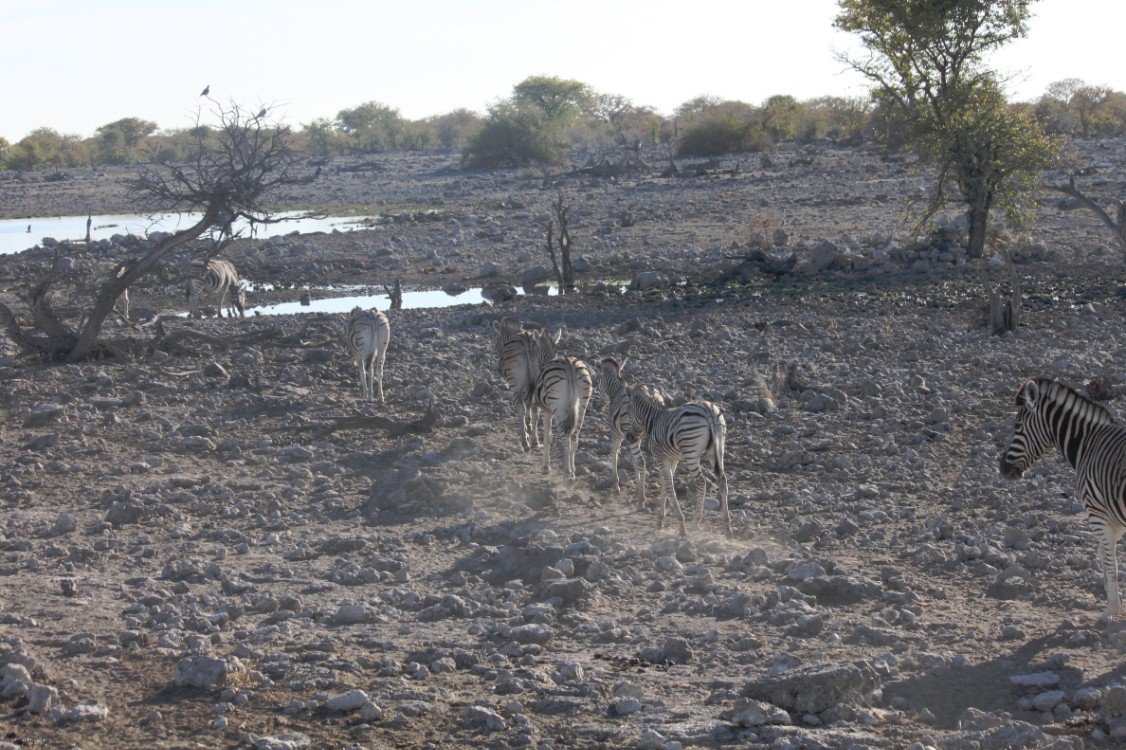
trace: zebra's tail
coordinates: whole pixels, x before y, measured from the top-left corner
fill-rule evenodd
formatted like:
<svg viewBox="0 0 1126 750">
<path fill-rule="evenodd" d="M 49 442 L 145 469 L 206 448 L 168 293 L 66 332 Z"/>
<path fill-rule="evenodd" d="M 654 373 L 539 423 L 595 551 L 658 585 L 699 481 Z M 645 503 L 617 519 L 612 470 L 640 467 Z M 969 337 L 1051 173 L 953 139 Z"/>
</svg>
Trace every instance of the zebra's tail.
<svg viewBox="0 0 1126 750">
<path fill-rule="evenodd" d="M 567 412 L 561 423 L 560 428 L 564 435 L 569 435 L 578 423 L 580 403 L 578 398 L 573 398 L 568 400 L 568 405 Z"/>
<path fill-rule="evenodd" d="M 716 475 L 724 475 L 724 460 L 726 433 L 726 422 L 718 407 L 711 405 L 711 416 L 709 420 L 711 426 L 712 438 L 710 449 L 709 462 Z"/>
</svg>

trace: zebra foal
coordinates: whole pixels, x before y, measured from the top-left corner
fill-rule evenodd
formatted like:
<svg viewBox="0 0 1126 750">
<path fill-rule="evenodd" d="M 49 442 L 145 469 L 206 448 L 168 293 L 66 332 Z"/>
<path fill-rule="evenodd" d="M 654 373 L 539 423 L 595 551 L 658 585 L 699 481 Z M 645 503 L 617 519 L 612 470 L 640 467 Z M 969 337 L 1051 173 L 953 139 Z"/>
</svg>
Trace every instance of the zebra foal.
<svg viewBox="0 0 1126 750">
<path fill-rule="evenodd" d="M 543 473 L 550 473 L 550 452 L 553 429 L 557 426 L 562 434 L 564 461 L 564 476 L 573 481 L 576 475 L 574 462 L 579 436 L 593 389 L 591 374 L 585 363 L 574 357 L 565 356 L 554 358 L 545 364 L 536 381 L 533 401 L 535 405 L 543 411 Z"/>
<path fill-rule="evenodd" d="M 200 297 L 204 294 L 219 293 L 219 302 L 217 310 L 218 317 L 222 317 L 225 308 L 228 312 L 228 316 L 233 317 L 236 308 L 240 317 L 245 317 L 246 298 L 245 291 L 240 283 L 238 274 L 234 264 L 229 261 L 213 258 L 207 260 L 202 275 L 194 276 L 187 281 L 186 289 L 190 318 L 200 318 L 199 303 Z"/>
<path fill-rule="evenodd" d="M 545 328 L 538 331 L 524 330 L 520 321 L 510 315 L 492 323 L 497 333 L 498 371 L 513 392 L 512 401 L 520 405 L 521 444 L 524 452 L 539 445 L 538 428 L 538 408 L 533 402 L 534 390 L 538 376 L 544 364 L 554 358 L 563 329 L 552 335 Z"/>
<path fill-rule="evenodd" d="M 389 322 L 385 314 L 375 309 L 367 310 L 355 306 L 350 313 L 345 326 L 345 340 L 349 351 L 358 367 L 363 399 L 372 402 L 377 385 L 380 404 L 385 402 L 382 382 L 386 353 L 390 337 L 390 329 Z"/>
<path fill-rule="evenodd" d="M 631 415 L 634 422 L 643 426 L 647 437 L 650 454 L 660 465 L 661 500 L 658 518 L 658 529 L 663 528 L 668 498 L 670 494 L 679 518 L 681 536 L 686 536 L 685 517 L 677 497 L 674 479 L 676 467 L 681 461 L 685 462 L 696 484 L 698 496 L 698 509 L 694 518 L 697 525 L 702 521 L 707 482 L 701 463 L 705 459 L 714 474 L 728 535 L 732 534 L 732 523 L 728 505 L 728 484 L 724 468 L 726 422 L 718 407 L 707 401 L 695 401 L 676 407 L 665 407 L 658 396 L 638 383 L 628 387 Z M 643 480 L 639 485 L 639 502 L 643 507 L 645 500 Z"/>
<path fill-rule="evenodd" d="M 639 488 L 643 482 L 646 472 L 646 467 L 641 445 L 644 434 L 644 426 L 634 422 L 631 412 L 627 385 L 621 375 L 623 364 L 613 357 L 605 357 L 599 364 L 594 376 L 596 393 L 600 402 L 606 405 L 611 439 L 611 457 L 613 484 L 616 492 L 621 493 L 618 471 L 618 460 L 623 443 L 635 470 L 636 478 Z"/>
<path fill-rule="evenodd" d="M 1077 473 L 1077 498 L 1085 505 L 1088 522 L 1098 535 L 1098 553 L 1104 572 L 1107 606 L 1099 619 L 1106 620 L 1121 613 L 1122 604 L 1119 592 L 1116 545 L 1126 528 L 1126 427 L 1117 422 L 1108 409 L 1065 384 L 1044 376 L 1028 378 L 1019 386 L 1015 400 L 1017 411 L 1012 438 L 1000 461 L 1000 475 L 1006 479 L 1017 480 L 1051 447 L 1056 447 Z"/>
</svg>

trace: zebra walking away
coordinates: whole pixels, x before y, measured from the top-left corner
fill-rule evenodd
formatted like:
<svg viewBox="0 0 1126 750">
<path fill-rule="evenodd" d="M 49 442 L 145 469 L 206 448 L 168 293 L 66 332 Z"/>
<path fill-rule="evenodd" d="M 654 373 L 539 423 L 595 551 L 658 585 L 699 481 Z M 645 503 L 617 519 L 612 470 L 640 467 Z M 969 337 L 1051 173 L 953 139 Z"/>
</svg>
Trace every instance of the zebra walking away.
<svg viewBox="0 0 1126 750">
<path fill-rule="evenodd" d="M 219 302 L 217 310 L 218 317 L 222 317 L 224 308 L 228 311 L 228 316 L 233 317 L 236 308 L 240 317 L 245 317 L 246 298 L 245 291 L 241 285 L 236 268 L 230 261 L 212 258 L 207 260 L 203 274 L 194 276 L 187 281 L 187 296 L 190 318 L 200 318 L 199 301 L 203 294 L 219 293 Z"/>
<path fill-rule="evenodd" d="M 579 436 L 593 389 L 592 380 L 588 367 L 579 359 L 567 356 L 555 358 L 545 364 L 536 382 L 534 402 L 543 412 L 543 470 L 546 475 L 550 470 L 550 452 L 553 429 L 557 426 L 562 434 L 565 476 L 571 480 L 575 480 L 575 466 L 574 462 Z"/>
<path fill-rule="evenodd" d="M 1077 472 L 1077 498 L 1085 505 L 1088 522 L 1098 535 L 1098 551 L 1104 574 L 1107 607 L 1099 618 L 1106 620 L 1119 614 L 1122 610 L 1118 583 L 1116 544 L 1126 529 L 1126 427 L 1117 422 L 1107 408 L 1064 384 L 1048 377 L 1038 376 L 1024 381 L 1018 389 L 1015 401 L 1018 408 L 1012 437 L 1000 461 L 1000 475 L 1015 481 L 1054 445 Z"/>
<path fill-rule="evenodd" d="M 674 476 L 677 465 L 684 460 L 696 484 L 698 497 L 698 509 L 695 516 L 695 524 L 702 522 L 707 481 L 701 462 L 706 459 L 713 473 L 725 519 L 728 536 L 733 532 L 728 502 L 728 484 L 724 468 L 726 422 L 718 407 L 707 401 L 695 401 L 676 407 L 664 407 L 658 397 L 641 385 L 635 384 L 628 387 L 632 419 L 643 426 L 647 436 L 650 454 L 660 464 L 661 498 L 658 519 L 658 529 L 663 528 L 668 496 L 670 495 L 679 517 L 681 535 L 686 537 L 685 518 L 676 493 Z M 639 486 L 639 503 L 644 504 L 644 481 Z"/>
<path fill-rule="evenodd" d="M 636 479 L 640 488 L 646 474 L 646 466 L 641 446 L 644 435 L 644 426 L 634 422 L 631 413 L 627 385 L 621 375 L 623 364 L 613 357 L 608 357 L 601 360 L 594 376 L 596 393 L 599 401 L 605 405 L 607 409 L 611 443 L 611 458 L 613 485 L 616 492 L 621 493 L 618 471 L 618 459 L 623 443 L 635 470 Z"/>
<path fill-rule="evenodd" d="M 557 345 L 562 335 L 562 329 L 552 336 L 545 328 L 535 332 L 524 330 L 519 320 L 509 315 L 492 323 L 497 332 L 498 370 L 513 393 L 512 400 L 520 405 L 521 443 L 523 451 L 527 451 L 539 445 L 538 430 L 538 410 L 532 399 L 537 378 L 543 365 L 555 357 Z"/>
<path fill-rule="evenodd" d="M 358 367 L 363 399 L 372 402 L 377 385 L 380 404 L 385 402 L 382 383 L 385 359 L 390 337 L 390 329 L 389 322 L 385 314 L 375 309 L 365 310 L 359 307 L 354 307 L 345 324 L 345 338 L 349 351 Z"/>
</svg>

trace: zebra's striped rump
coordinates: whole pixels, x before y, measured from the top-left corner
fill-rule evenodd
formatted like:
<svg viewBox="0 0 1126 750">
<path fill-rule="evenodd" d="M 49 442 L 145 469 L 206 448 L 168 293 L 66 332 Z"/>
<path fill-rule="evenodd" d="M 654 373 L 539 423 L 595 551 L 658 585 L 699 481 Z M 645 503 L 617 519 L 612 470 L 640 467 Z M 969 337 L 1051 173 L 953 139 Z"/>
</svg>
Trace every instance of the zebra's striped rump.
<svg viewBox="0 0 1126 750">
<path fill-rule="evenodd" d="M 1118 585 L 1116 544 L 1126 529 L 1126 427 L 1117 422 L 1108 409 L 1067 385 L 1050 378 L 1039 376 L 1024 381 L 1017 390 L 1016 403 L 1018 408 L 1012 437 L 1000 460 L 1000 473 L 1006 479 L 1017 479 L 1054 445 L 1077 473 L 1077 498 L 1084 503 L 1089 523 L 1098 534 L 1099 557 L 1103 568 L 1108 606 L 1101 616 L 1105 619 L 1121 613 L 1121 600 Z"/>
<path fill-rule="evenodd" d="M 228 310 L 228 316 L 233 317 L 236 308 L 240 317 L 245 317 L 246 297 L 235 267 L 230 261 L 212 258 L 207 260 L 206 265 L 192 262 L 198 269 L 186 283 L 186 292 L 190 318 L 200 318 L 199 301 L 203 294 L 219 293 L 218 316 L 222 318 L 224 309 Z"/>
<path fill-rule="evenodd" d="M 695 401 L 676 407 L 665 407 L 654 393 L 638 383 L 628 388 L 632 418 L 635 422 L 644 425 L 650 454 L 661 466 L 661 485 L 662 495 L 658 518 L 658 529 L 662 529 L 669 495 L 679 516 L 681 535 L 686 535 L 684 515 L 676 494 L 674 475 L 678 463 L 684 461 L 696 483 L 698 498 L 698 509 L 695 515 L 695 524 L 702 522 L 707 482 L 702 462 L 706 461 L 712 471 L 711 479 L 716 483 L 728 534 L 733 533 L 728 503 L 728 485 L 724 468 L 726 422 L 718 407 L 707 401 Z M 642 486 L 641 503 L 645 499 Z"/>
<path fill-rule="evenodd" d="M 358 367 L 363 399 L 372 402 L 377 385 L 380 404 L 385 402 L 382 383 L 385 359 L 390 337 L 390 329 L 389 322 L 385 314 L 375 309 L 367 310 L 355 306 L 350 314 L 345 324 L 345 339 L 347 347 Z"/>
<path fill-rule="evenodd" d="M 533 401 L 533 393 L 537 377 L 543 365 L 555 357 L 556 348 L 562 334 L 562 329 L 552 336 L 545 328 L 535 331 L 524 330 L 520 321 L 513 317 L 507 316 L 492 323 L 497 333 L 498 370 L 513 393 L 512 402 L 520 405 L 521 442 L 523 450 L 527 451 L 539 444 L 537 429 L 537 408 Z"/>
<path fill-rule="evenodd" d="M 550 467 L 550 449 L 553 427 L 557 426 L 564 437 L 564 473 L 572 481 L 575 477 L 574 458 L 580 433 L 589 401 L 593 392 L 592 378 L 586 364 L 574 357 L 558 357 L 545 364 L 537 379 L 533 401 L 544 413 L 544 436 L 543 471 L 548 474 Z"/>
</svg>

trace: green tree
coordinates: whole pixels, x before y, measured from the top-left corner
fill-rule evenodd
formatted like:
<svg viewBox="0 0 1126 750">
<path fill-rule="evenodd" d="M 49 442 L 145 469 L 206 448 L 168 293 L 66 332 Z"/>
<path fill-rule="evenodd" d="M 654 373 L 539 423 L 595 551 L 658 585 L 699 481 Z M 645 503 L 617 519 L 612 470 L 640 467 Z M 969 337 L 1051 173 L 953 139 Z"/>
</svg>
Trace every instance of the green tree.
<svg viewBox="0 0 1126 750">
<path fill-rule="evenodd" d="M 482 118 L 476 112 L 463 108 L 444 114 L 427 118 L 426 123 L 433 130 L 439 147 L 446 149 L 460 149 L 465 147 L 469 140 L 480 128 L 482 124 Z"/>
<path fill-rule="evenodd" d="M 378 102 L 370 101 L 350 109 L 341 110 L 336 117 L 338 127 L 357 151 L 379 153 L 398 148 L 405 129 L 405 123 L 398 110 Z"/>
<path fill-rule="evenodd" d="M 9 168 L 7 164 L 8 154 L 12 145 L 4 138 L 0 136 L 0 170 Z"/>
<path fill-rule="evenodd" d="M 968 257 L 979 258 L 983 255 L 989 213 L 1000 198 L 1015 220 L 1023 214 L 1021 207 L 1033 198 L 1041 169 L 1052 161 L 1059 145 L 1043 134 L 1035 120 L 1014 114 L 1007 106 L 993 73 L 983 65 L 984 55 L 1025 34 L 1031 0 L 841 0 L 836 27 L 857 34 L 871 56 L 844 60 L 874 84 L 873 95 L 904 142 L 916 150 L 924 164 L 934 169 L 938 178 L 916 226 L 917 230 L 950 200 L 957 198 L 966 206 L 969 220 Z"/>
<path fill-rule="evenodd" d="M 659 132 L 660 118 L 651 107 L 638 106 L 626 97 L 618 95 L 598 94 L 594 98 L 592 111 L 596 121 L 608 128 L 615 142 L 621 146 L 639 142 L 646 138 L 653 139 L 654 132 Z"/>
<path fill-rule="evenodd" d="M 763 128 L 774 142 L 793 140 L 797 134 L 803 111 L 801 105 L 793 96 L 785 95 L 775 95 L 768 98 L 762 106 Z"/>
<path fill-rule="evenodd" d="M 462 153 L 462 163 L 465 168 L 523 167 L 536 164 L 553 165 L 563 163 L 567 153 L 567 145 L 558 139 L 555 129 L 545 126 L 541 114 L 518 106 L 511 101 L 503 101 L 490 106 L 488 115 L 481 127 L 469 140 Z"/>
<path fill-rule="evenodd" d="M 304 126 L 301 132 L 304 138 L 306 148 L 311 155 L 317 158 L 327 158 L 339 153 L 342 148 L 342 138 L 331 120 L 319 118 Z"/>
<path fill-rule="evenodd" d="M 513 101 L 519 107 L 530 107 L 541 112 L 547 122 L 567 126 L 581 115 L 588 113 L 593 105 L 594 95 L 588 85 L 577 81 L 548 76 L 532 76 L 517 84 L 513 90 Z"/>
<path fill-rule="evenodd" d="M 102 163 L 118 164 L 127 163 L 134 160 L 136 151 L 142 140 L 157 130 L 156 123 L 138 118 L 128 117 L 97 127 L 97 152 Z"/>
</svg>

